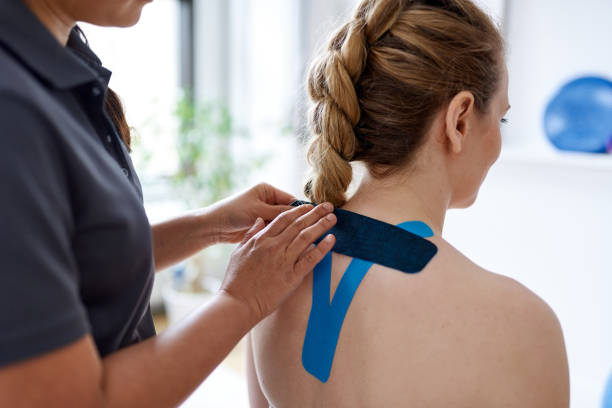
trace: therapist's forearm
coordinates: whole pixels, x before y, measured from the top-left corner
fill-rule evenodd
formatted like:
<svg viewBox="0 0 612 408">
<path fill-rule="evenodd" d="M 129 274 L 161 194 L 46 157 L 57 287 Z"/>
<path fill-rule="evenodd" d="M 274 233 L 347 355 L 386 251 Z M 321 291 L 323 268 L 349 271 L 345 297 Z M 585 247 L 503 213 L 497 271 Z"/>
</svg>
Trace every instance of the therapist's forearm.
<svg viewBox="0 0 612 408">
<path fill-rule="evenodd" d="M 175 406 L 187 397 L 212 371 L 227 355 L 256 322 L 248 309 L 231 297 L 223 294 L 218 296 L 205 307 L 177 326 L 168 330 L 157 337 L 115 353 L 103 359 L 104 371 L 104 407 L 145 407 L 149 408 Z"/>
<path fill-rule="evenodd" d="M 155 270 L 159 271 L 179 262 L 193 255 L 199 251 L 209 246 L 219 242 L 220 237 L 213 213 L 213 207 L 208 207 L 184 214 L 176 218 L 153 225 L 152 229 Z"/>
</svg>

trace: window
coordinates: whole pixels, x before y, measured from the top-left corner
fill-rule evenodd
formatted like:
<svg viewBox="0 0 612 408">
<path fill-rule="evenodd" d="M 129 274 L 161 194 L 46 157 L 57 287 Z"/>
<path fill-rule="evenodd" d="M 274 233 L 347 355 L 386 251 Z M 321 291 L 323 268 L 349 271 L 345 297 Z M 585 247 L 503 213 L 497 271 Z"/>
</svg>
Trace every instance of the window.
<svg viewBox="0 0 612 408">
<path fill-rule="evenodd" d="M 133 129 L 133 139 L 134 147 L 132 157 L 144 188 L 145 198 L 150 218 L 157 218 L 155 202 L 157 197 L 154 180 L 159 177 L 173 172 L 176 165 L 175 154 L 167 154 L 174 151 L 176 124 L 174 113 L 181 94 L 181 33 L 180 29 L 181 3 L 177 0 L 162 0 L 144 8 L 141 19 L 136 26 L 128 28 L 111 28 L 99 27 L 87 24 L 80 24 L 91 46 L 106 67 L 113 72 L 109 86 L 118 93 L 123 102 L 128 122 Z"/>
</svg>

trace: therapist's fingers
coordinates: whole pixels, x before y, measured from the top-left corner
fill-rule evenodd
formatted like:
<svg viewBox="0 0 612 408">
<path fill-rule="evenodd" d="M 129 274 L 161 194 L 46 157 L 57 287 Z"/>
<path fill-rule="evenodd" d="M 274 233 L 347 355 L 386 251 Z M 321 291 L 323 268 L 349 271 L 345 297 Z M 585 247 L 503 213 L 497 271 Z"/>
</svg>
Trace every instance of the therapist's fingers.
<svg viewBox="0 0 612 408">
<path fill-rule="evenodd" d="M 260 231 L 265 227 L 265 223 L 262 218 L 257 218 L 257 219 L 253 225 L 245 234 L 242 240 L 241 244 L 243 244 L 247 242 L 248 241 Z"/>
<path fill-rule="evenodd" d="M 315 244 L 310 244 L 306 250 L 301 254 L 296 263 L 296 264 L 311 250 L 317 247 L 316 246 Z"/>
<path fill-rule="evenodd" d="M 297 218 L 291 223 L 281 232 L 278 234 L 278 238 L 282 241 L 286 243 L 285 247 L 289 247 L 295 238 L 306 229 L 313 225 L 328 215 L 333 211 L 333 205 L 329 203 L 323 203 L 310 210 L 308 213 L 304 214 Z M 310 235 L 306 236 L 303 236 L 299 239 L 305 242 L 310 238 Z M 308 244 L 313 243 L 318 236 L 312 238 Z M 307 207 L 310 205 L 303 205 L 296 208 Z M 328 227 L 331 228 L 333 224 Z M 324 232 L 323 230 L 319 236 Z"/>
<path fill-rule="evenodd" d="M 301 206 L 295 207 L 281 214 L 270 223 L 267 227 L 266 235 L 270 236 L 276 236 L 281 233 L 296 220 L 300 217 L 307 213 L 313 208 L 312 205 L 305 205 Z"/>
<path fill-rule="evenodd" d="M 337 218 L 333 213 L 329 213 L 310 226 L 302 229 L 297 233 L 292 241 L 287 248 L 286 252 L 288 257 L 293 259 L 297 259 L 307 250 L 310 245 L 336 224 Z M 302 217 L 306 218 L 311 215 L 308 214 Z M 294 226 L 290 226 L 286 231 L 290 230 Z M 284 237 L 285 232 L 278 237 Z M 297 220 L 294 224 L 297 224 Z"/>
<path fill-rule="evenodd" d="M 266 183 L 262 183 L 255 186 L 262 200 L 268 204 L 275 205 L 288 205 L 297 199 L 294 196 L 275 187 Z"/>
<path fill-rule="evenodd" d="M 270 221 L 273 220 L 281 214 L 287 211 L 294 209 L 295 207 L 287 205 L 273 205 L 263 204 L 258 210 L 259 215 L 266 221 Z"/>
<path fill-rule="evenodd" d="M 302 255 L 295 266 L 294 271 L 297 280 L 302 281 L 326 255 L 333 247 L 335 243 L 335 235 L 329 234 L 317 245 L 313 247 L 309 247 Z"/>
</svg>

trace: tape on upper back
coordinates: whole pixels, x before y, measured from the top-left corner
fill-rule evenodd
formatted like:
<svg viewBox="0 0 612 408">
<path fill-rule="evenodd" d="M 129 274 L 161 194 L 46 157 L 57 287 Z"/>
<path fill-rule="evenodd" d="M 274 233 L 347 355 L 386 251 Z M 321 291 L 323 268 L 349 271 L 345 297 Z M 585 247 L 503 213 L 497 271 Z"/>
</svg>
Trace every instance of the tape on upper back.
<svg viewBox="0 0 612 408">
<path fill-rule="evenodd" d="M 421 271 L 437 252 L 437 248 L 433 243 L 423 238 L 435 235 L 430 227 L 425 223 L 418 221 L 407 222 L 396 226 L 359 214 L 350 211 L 339 209 L 333 209 L 338 221 L 328 233 L 335 234 L 336 242 L 331 251 L 378 264 L 407 273 L 415 273 Z M 309 203 L 302 201 L 296 201 L 290 204 L 296 206 Z M 322 236 L 317 243 L 323 238 Z"/>
<path fill-rule="evenodd" d="M 334 356 L 343 322 L 354 295 L 370 267 L 375 263 L 407 273 L 416 273 L 421 271 L 437 253 L 437 246 L 424 238 L 434 236 L 433 232 L 428 225 L 420 221 L 405 222 L 396 226 L 345 210 L 335 209 L 334 213 L 337 217 L 337 224 L 328 232 L 336 235 L 336 243 L 332 251 L 346 255 L 353 258 L 342 277 L 330 303 L 330 295 L 332 256 L 330 251 L 314 269 L 313 278 L 312 305 L 302 351 L 302 362 L 305 370 L 322 382 L 326 382 L 330 374 Z M 291 205 L 306 204 L 298 200 Z"/>
</svg>

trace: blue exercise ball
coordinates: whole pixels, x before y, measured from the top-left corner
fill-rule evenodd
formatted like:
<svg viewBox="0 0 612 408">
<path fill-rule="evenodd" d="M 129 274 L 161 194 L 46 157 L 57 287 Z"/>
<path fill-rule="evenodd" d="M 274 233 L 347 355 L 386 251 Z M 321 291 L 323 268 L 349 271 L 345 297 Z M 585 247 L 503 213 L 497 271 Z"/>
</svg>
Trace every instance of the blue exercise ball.
<svg viewBox="0 0 612 408">
<path fill-rule="evenodd" d="M 561 150 L 601 153 L 605 153 L 608 144 L 612 136 L 612 82 L 606 79 L 597 77 L 581 77 L 564 85 L 552 99 L 547 106 L 544 117 L 544 127 L 546 135 L 553 145 Z"/>
<path fill-rule="evenodd" d="M 604 396 L 603 401 L 602 408 L 612 408 L 612 372 L 608 380 L 606 387 L 604 391 Z"/>
</svg>

